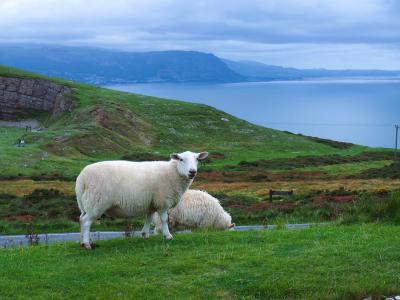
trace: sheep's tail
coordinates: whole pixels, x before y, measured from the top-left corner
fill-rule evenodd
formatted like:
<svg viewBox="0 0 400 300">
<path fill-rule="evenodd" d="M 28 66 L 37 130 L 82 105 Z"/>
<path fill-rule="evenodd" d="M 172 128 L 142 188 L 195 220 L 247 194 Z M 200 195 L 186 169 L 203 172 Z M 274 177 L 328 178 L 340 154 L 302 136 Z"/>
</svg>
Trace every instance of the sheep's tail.
<svg viewBox="0 0 400 300">
<path fill-rule="evenodd" d="M 75 188 L 76 196 L 76 197 L 79 209 L 80 209 L 81 213 L 81 217 L 86 213 L 84 209 L 84 207 L 82 201 L 83 194 L 85 190 L 85 184 L 81 174 L 77 177 Z"/>
</svg>

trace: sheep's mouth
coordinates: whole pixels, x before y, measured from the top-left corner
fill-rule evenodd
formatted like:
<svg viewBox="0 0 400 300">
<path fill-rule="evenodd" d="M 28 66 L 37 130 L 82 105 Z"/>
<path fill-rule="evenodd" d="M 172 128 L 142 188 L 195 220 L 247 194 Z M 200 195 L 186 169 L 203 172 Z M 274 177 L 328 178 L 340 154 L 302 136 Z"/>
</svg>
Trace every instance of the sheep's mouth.
<svg viewBox="0 0 400 300">
<path fill-rule="evenodd" d="M 197 175 L 188 175 L 189 180 L 190 179 L 195 179 L 193 178 Z"/>
</svg>

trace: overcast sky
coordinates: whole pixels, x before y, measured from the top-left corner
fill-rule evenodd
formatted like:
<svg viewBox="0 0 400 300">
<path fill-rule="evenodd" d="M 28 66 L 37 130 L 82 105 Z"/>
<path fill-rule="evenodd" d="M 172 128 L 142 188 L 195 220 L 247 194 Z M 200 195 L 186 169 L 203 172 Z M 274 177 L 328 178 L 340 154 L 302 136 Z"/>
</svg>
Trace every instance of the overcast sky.
<svg viewBox="0 0 400 300">
<path fill-rule="evenodd" d="M 28 42 L 103 47 L 134 51 L 165 50 L 195 50 L 213 53 L 221 57 L 238 60 L 255 60 L 269 64 L 298 67 L 355 68 L 400 69 L 400 0 L 225 0 L 208 0 L 202 1 L 188 0 L 39 0 L 0 0 L 0 42 Z"/>
</svg>

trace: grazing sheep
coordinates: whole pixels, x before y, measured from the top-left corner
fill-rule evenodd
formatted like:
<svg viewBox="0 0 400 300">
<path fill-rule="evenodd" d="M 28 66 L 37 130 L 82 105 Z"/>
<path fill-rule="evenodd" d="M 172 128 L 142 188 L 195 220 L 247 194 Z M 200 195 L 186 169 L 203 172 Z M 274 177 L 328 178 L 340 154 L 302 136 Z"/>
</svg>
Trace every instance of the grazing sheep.
<svg viewBox="0 0 400 300">
<path fill-rule="evenodd" d="M 173 208 L 168 211 L 168 220 L 169 228 L 175 230 L 179 230 L 201 228 L 212 228 L 224 230 L 235 227 L 231 222 L 231 217 L 222 207 L 219 202 L 219 200 L 210 195 L 206 192 L 198 190 L 187 190 L 182 197 L 182 200 Z M 153 218 L 153 222 L 156 226 L 155 232 L 161 233 L 162 226 L 157 213 L 154 213 Z"/>
<path fill-rule="evenodd" d="M 90 250 L 90 229 L 92 222 L 105 214 L 118 217 L 130 217 L 145 216 L 146 218 L 142 233 L 142 238 L 148 238 L 153 213 L 158 211 L 161 221 L 163 234 L 168 241 L 173 238 L 169 231 L 167 220 L 168 218 L 167 211 L 178 203 L 184 193 L 190 186 L 197 172 L 198 161 L 203 160 L 208 156 L 208 152 L 196 153 L 187 151 L 179 154 L 172 154 L 170 161 L 135 162 L 125 161 L 107 161 L 95 163 L 87 166 L 80 173 L 76 181 L 76 193 L 78 205 L 81 212 L 80 218 L 81 230 L 81 243 L 84 248 Z"/>
</svg>

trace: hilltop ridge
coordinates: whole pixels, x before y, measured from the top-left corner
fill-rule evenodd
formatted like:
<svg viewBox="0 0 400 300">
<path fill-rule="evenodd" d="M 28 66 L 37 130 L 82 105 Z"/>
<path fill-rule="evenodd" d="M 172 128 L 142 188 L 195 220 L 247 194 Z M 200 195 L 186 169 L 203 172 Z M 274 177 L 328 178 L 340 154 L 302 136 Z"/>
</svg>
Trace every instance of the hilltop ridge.
<svg viewBox="0 0 400 300">
<path fill-rule="evenodd" d="M 223 62 L 213 54 L 194 51 L 164 51 L 142 52 L 130 52 L 82 47 L 75 47 L 40 45 L 0 45 L 0 64 L 26 69 L 38 73 L 100 85 L 114 83 L 155 82 L 234 82 L 243 81 L 244 77 L 234 72 Z"/>
</svg>

